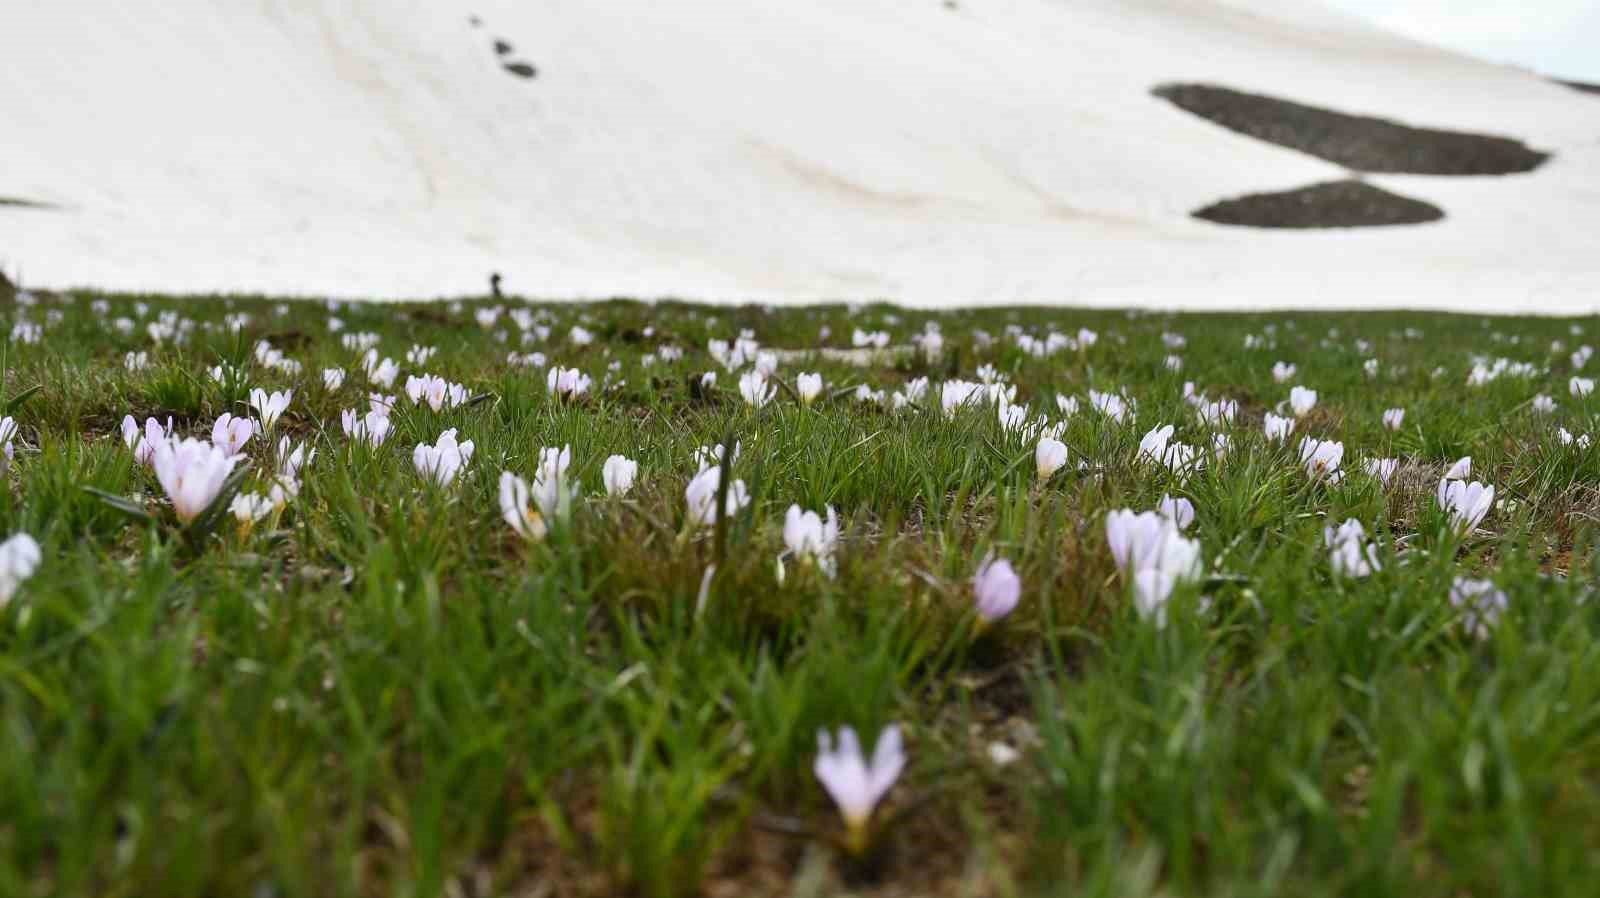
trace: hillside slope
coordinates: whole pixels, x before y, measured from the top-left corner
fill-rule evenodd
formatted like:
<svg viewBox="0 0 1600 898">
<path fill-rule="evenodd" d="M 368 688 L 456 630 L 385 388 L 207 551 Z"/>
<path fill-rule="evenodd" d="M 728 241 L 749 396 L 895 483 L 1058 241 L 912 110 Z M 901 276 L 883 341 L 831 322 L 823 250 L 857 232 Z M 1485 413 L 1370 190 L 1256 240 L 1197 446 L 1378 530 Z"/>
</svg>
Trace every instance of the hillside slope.
<svg viewBox="0 0 1600 898">
<path fill-rule="evenodd" d="M 1032 302 L 1219 307 L 1396 305 L 1512 311 L 1588 311 L 1600 306 L 1600 102 L 1557 84 L 1396 39 L 1314 5 L 1263 0 L 916 0 L 712 0 L 683 4 L 581 0 L 266 0 L 228 5 L 185 0 L 56 0 L 21 11 L 0 34 L 0 195 L 33 204 L 0 206 L 0 261 L 36 285 L 401 297 L 482 292 L 493 269 L 518 293 L 552 297 L 642 296 L 726 300 L 890 299 L 913 304 Z M 1368 183 L 1444 209 L 1444 221 L 1404 227 L 1278 232 L 1197 222 L 1189 213 L 1229 198 L 1347 178 L 1339 166 L 1221 128 L 1150 95 L 1163 82 L 1210 83 L 1407 124 L 1512 137 L 1553 157 L 1533 173 L 1485 177 L 1367 175 Z"/>
</svg>

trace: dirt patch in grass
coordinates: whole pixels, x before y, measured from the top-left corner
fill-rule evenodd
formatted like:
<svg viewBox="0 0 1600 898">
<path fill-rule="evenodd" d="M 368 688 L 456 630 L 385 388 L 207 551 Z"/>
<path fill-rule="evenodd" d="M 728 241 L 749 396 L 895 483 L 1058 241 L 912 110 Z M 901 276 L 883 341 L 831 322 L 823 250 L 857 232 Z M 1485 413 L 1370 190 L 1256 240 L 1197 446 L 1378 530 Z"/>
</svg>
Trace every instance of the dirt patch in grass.
<svg viewBox="0 0 1600 898">
<path fill-rule="evenodd" d="M 1238 133 L 1309 154 L 1360 172 L 1444 175 L 1500 175 L 1532 171 L 1551 157 L 1512 138 L 1408 126 L 1381 118 L 1353 115 L 1272 97 L 1203 84 L 1168 84 L 1155 87 L 1153 94 L 1185 110 Z"/>
<path fill-rule="evenodd" d="M 40 210 L 53 210 L 61 208 L 56 204 L 19 197 L 0 195 L 0 208 L 14 208 Z"/>
<path fill-rule="evenodd" d="M 1287 191 L 1252 194 L 1215 203 L 1193 212 L 1193 217 L 1222 224 L 1265 228 L 1298 229 L 1373 227 L 1428 223 L 1444 219 L 1443 210 L 1429 203 L 1402 196 L 1355 179 L 1322 183 Z"/>
</svg>

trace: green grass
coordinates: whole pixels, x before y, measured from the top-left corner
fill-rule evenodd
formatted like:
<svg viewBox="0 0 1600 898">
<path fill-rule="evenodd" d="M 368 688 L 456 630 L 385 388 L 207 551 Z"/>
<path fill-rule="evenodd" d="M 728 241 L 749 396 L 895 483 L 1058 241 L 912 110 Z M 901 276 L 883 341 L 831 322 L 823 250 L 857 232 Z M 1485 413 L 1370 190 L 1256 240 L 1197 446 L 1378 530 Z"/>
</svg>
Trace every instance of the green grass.
<svg viewBox="0 0 1600 898">
<path fill-rule="evenodd" d="M 524 346 L 509 315 L 484 328 L 468 306 L 279 304 L 251 299 L 52 295 L 8 313 L 45 326 L 41 342 L 5 345 L 3 393 L 20 428 L 0 501 L 0 537 L 27 531 L 43 545 L 44 562 L 0 612 L 0 895 L 198 896 L 829 895 L 1591 895 L 1600 849 L 1600 643 L 1592 540 L 1600 507 L 1600 451 L 1561 443 L 1555 427 L 1589 434 L 1599 402 L 1569 396 L 1570 355 L 1600 324 L 1402 314 L 1167 316 L 1049 310 L 919 313 L 885 307 L 778 310 L 630 304 L 530 307 L 551 336 Z M 122 415 L 172 417 L 180 434 L 202 438 L 255 387 L 295 390 L 279 430 L 318 449 L 285 511 L 243 533 L 230 516 L 204 534 L 179 526 L 155 478 L 121 443 Z M 1105 512 L 1150 509 L 1165 492 L 1192 499 L 1207 578 L 1175 592 L 1165 628 L 1139 617 L 1105 544 Z M 806 408 L 785 388 L 762 410 L 745 405 L 705 348 L 746 328 L 767 347 L 848 346 L 853 328 L 886 329 L 903 345 L 930 320 L 943 326 L 943 357 L 904 354 L 862 367 L 823 359 L 785 361 L 777 377 L 821 371 L 825 395 Z M 818 728 L 851 724 L 870 739 L 890 721 L 902 724 L 910 763 L 876 815 L 872 851 L 844 852 L 840 818 L 812 772 Z M 1064 421 L 1071 462 L 1040 484 L 1030 438 L 1004 432 L 988 405 L 942 415 L 937 384 L 993 364 L 1033 413 Z M 532 478 L 540 447 L 570 445 L 581 498 L 542 543 L 522 540 L 501 520 L 496 491 L 502 469 Z M 1168 422 L 1185 442 L 1209 447 L 1209 434 L 1182 398 L 1183 383 L 1240 403 L 1231 452 L 1186 479 L 1136 460 L 1140 437 Z M 380 449 L 351 444 L 339 412 L 364 405 L 369 385 L 340 337 L 360 331 L 401 364 L 393 431 Z M 683 523 L 694 448 L 733 438 L 750 506 L 694 534 Z M 842 531 L 835 579 L 791 562 L 779 584 L 783 515 L 789 503 L 838 509 Z M 1461 454 L 1502 500 L 1473 535 L 1452 534 L 1432 498 L 1437 477 Z M 970 576 L 990 552 L 1011 560 L 1024 583 L 1017 611 L 989 628 L 974 627 Z M 1360 581 L 1333 577 L 1321 530 L 1352 516 L 1378 539 L 1381 570 Z M 451 487 L 430 486 L 412 469 L 411 448 L 451 426 L 476 443 L 475 458 Z M 1487 639 L 1472 638 L 1446 595 L 1457 575 L 1492 577 L 1511 601 Z M 478 402 L 438 413 L 404 399 L 404 376 L 426 371 L 466 385 Z M 1321 393 L 1286 448 L 1263 441 L 1260 420 L 1299 383 Z M 542 369 L 507 365 L 512 349 L 585 371 L 596 385 L 582 402 L 548 397 Z M 1344 482 L 1313 483 L 1296 463 L 1301 434 L 1345 441 Z M 852 400 L 855 385 L 894 390 L 920 375 L 934 381 L 927 406 L 896 412 Z M 1094 346 L 1034 359 L 1005 334 L 1011 324 L 1031 333 L 1098 331 Z M 1539 373 L 1467 387 L 1472 354 L 1531 362 Z M 600 468 L 611 453 L 639 462 L 639 484 L 624 498 L 605 497 Z M 1088 409 L 1087 389 L 1125 390 L 1139 407 L 1121 426 Z M 184 345 L 152 341 L 145 327 L 165 311 L 195 322 Z M 265 492 L 271 451 L 256 438 L 243 488 Z M 262 339 L 304 367 L 294 376 L 249 361 Z M 1360 473 L 1370 456 L 1404 460 L 1389 488 Z M 681 361 L 640 363 L 665 344 L 686 350 Z M 413 343 L 439 350 L 423 367 L 403 361 Z M 1400 432 L 1380 425 L 1387 407 L 1408 409 Z M 1080 412 L 1061 420 L 1055 395 L 1079 396 Z M 222 385 L 207 373 L 224 362 L 246 373 Z M 1280 358 L 1300 367 L 1283 385 L 1269 373 Z M 1560 403 L 1548 417 L 1528 407 L 1539 392 Z M 990 760 L 996 742 L 1020 753 L 1005 767 Z M 149 368 L 125 371 L 128 351 L 148 351 Z M 347 370 L 339 390 L 321 384 L 327 367 Z M 595 336 L 587 346 L 565 339 L 579 322 Z"/>
</svg>

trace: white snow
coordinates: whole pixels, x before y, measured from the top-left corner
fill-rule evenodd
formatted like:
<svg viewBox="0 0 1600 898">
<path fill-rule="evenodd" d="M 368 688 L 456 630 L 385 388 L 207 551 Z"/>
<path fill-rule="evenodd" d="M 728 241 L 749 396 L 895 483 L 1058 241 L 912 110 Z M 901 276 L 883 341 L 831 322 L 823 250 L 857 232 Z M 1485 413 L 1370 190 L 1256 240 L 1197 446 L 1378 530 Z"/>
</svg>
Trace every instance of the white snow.
<svg viewBox="0 0 1600 898">
<path fill-rule="evenodd" d="M 0 206 L 0 262 L 33 285 L 407 298 L 483 293 L 491 270 L 523 296 L 782 301 L 888 299 L 914 305 L 1044 303 L 1202 308 L 1397 306 L 1509 312 L 1591 312 L 1600 306 L 1600 98 L 1398 38 L 1311 3 L 1270 0 L 959 0 L 952 10 L 940 0 L 136 0 L 52 0 L 12 9 L 0 34 L 0 195 L 60 204 L 57 211 Z M 1191 210 L 1237 194 L 1294 188 L 1344 175 L 1338 167 L 1223 130 L 1149 95 L 1155 84 L 1199 80 L 1417 125 L 1506 134 L 1556 156 L 1536 173 L 1496 178 L 1373 177 L 1372 182 L 1444 207 L 1440 224 L 1348 231 L 1272 232 L 1193 221 Z M 490 47 L 501 37 L 540 72 L 532 81 L 507 75 Z"/>
</svg>

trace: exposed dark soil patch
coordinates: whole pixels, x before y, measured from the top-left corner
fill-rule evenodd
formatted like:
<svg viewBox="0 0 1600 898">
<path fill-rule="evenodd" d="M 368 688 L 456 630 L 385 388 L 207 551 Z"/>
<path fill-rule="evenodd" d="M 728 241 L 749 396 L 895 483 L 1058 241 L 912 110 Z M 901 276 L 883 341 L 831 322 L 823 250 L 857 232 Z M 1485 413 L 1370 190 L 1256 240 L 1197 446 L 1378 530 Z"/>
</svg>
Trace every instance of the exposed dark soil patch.
<svg viewBox="0 0 1600 898">
<path fill-rule="evenodd" d="M 51 203 L 10 196 L 0 196 L 0 207 L 47 210 L 58 209 L 57 205 Z"/>
<path fill-rule="evenodd" d="M 1201 84 L 1166 84 L 1153 89 L 1153 94 L 1191 113 L 1236 132 L 1312 155 L 1360 172 L 1444 175 L 1498 175 L 1532 171 L 1550 157 L 1512 138 L 1413 127 L 1378 118 L 1351 115 L 1266 96 Z"/>
<path fill-rule="evenodd" d="M 1300 229 L 1370 227 L 1428 223 L 1444 219 L 1444 211 L 1431 204 L 1392 193 L 1360 181 L 1344 180 L 1317 184 L 1289 191 L 1255 194 L 1222 201 L 1194 212 L 1193 217 L 1222 224 L 1268 228 Z"/>
<path fill-rule="evenodd" d="M 536 68 L 529 64 L 521 62 L 502 63 L 503 68 L 508 72 L 519 77 L 526 79 L 531 79 L 535 77 L 537 73 Z"/>
<path fill-rule="evenodd" d="M 1556 79 L 1558 83 L 1578 91 L 1591 94 L 1600 95 L 1600 84 Z"/>
</svg>

